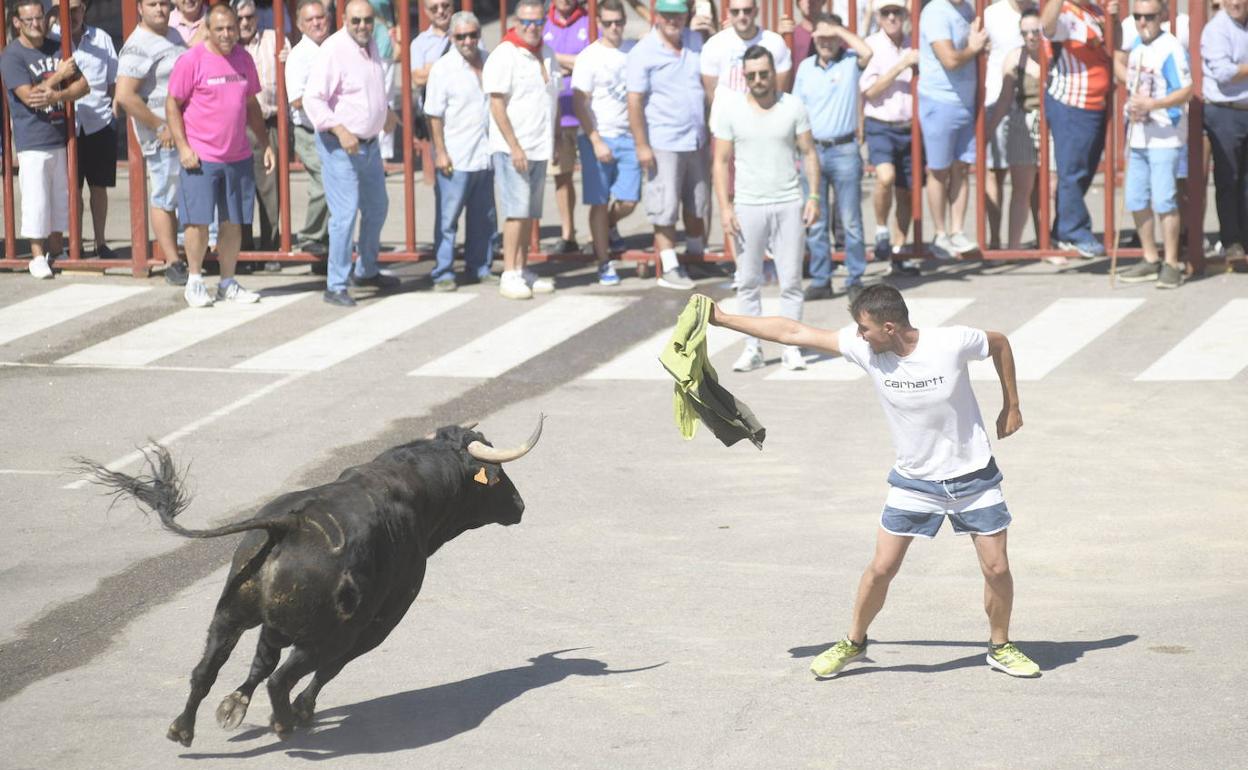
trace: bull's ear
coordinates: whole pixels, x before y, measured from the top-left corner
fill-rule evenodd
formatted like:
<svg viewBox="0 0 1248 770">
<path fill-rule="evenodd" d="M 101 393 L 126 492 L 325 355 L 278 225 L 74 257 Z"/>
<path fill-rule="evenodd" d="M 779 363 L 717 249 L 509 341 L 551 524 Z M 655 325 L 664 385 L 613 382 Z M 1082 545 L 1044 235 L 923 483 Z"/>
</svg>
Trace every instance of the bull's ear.
<svg viewBox="0 0 1248 770">
<path fill-rule="evenodd" d="M 498 468 L 486 465 L 481 465 L 473 477 L 474 481 L 482 485 L 492 486 L 498 483 L 500 479 L 500 473 Z"/>
</svg>

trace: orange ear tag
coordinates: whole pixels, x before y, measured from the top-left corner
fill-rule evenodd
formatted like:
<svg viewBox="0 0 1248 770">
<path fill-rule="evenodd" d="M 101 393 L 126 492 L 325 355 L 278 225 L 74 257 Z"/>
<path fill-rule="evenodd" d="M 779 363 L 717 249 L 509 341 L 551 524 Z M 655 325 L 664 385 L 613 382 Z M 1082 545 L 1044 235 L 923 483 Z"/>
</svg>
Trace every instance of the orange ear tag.
<svg viewBox="0 0 1248 770">
<path fill-rule="evenodd" d="M 474 480 L 482 484 L 489 484 L 488 479 L 485 468 L 483 467 L 478 470 L 474 477 Z"/>
</svg>

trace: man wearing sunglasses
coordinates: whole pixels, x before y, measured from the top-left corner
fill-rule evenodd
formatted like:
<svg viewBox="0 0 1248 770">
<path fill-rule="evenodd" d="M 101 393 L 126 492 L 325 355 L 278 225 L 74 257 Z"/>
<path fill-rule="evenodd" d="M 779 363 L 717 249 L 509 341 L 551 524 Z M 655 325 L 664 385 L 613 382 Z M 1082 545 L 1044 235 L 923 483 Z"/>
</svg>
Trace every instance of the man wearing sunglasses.
<svg viewBox="0 0 1248 770">
<path fill-rule="evenodd" d="M 453 11 L 453 0 L 426 0 L 425 5 L 429 26 L 412 40 L 410 47 L 410 63 L 412 67 L 412 89 L 422 88 L 426 86 L 433 63 L 452 48 L 450 37 L 450 24 Z"/>
<path fill-rule="evenodd" d="M 81 75 L 72 58 L 60 60 L 60 46 L 46 38 L 47 22 L 41 0 L 18 0 L 9 10 L 10 29 L 13 36 L 0 57 L 0 69 L 8 95 L 14 144 L 19 164 L 19 184 L 22 195 L 20 236 L 30 239 L 32 258 L 28 269 L 31 275 L 40 279 L 52 278 L 51 260 L 63 250 L 63 233 L 68 229 L 67 212 L 68 193 L 66 104 L 85 96 L 89 91 L 89 84 Z"/>
<path fill-rule="evenodd" d="M 1181 159 L 1186 154 L 1187 132 L 1187 105 L 1193 90 L 1187 55 L 1177 39 L 1162 28 L 1168 13 L 1163 0 L 1135 0 L 1132 12 L 1139 34 L 1129 53 L 1117 57 L 1126 59 L 1126 82 L 1129 98 L 1126 108 L 1127 138 L 1129 153 L 1124 196 L 1126 208 L 1131 211 L 1143 247 L 1144 259 L 1117 275 L 1122 282 L 1154 282 L 1158 289 L 1179 288 L 1182 274 L 1179 258 L 1180 223 L 1176 183 Z M 1160 219 L 1164 246 L 1164 264 L 1159 259 L 1154 228 L 1155 218 Z"/>
<path fill-rule="evenodd" d="M 452 15 L 450 27 L 453 48 L 435 62 L 429 72 L 424 107 L 429 120 L 437 170 L 435 181 L 438 206 L 434 245 L 436 263 L 431 275 L 435 291 L 446 292 L 458 289 L 453 270 L 454 252 L 460 214 L 467 210 L 463 283 L 479 283 L 490 280 L 491 242 L 497 230 L 497 224 L 488 138 L 488 99 L 482 87 L 482 74 L 485 58 L 480 46 L 481 23 L 470 11 Z"/>
<path fill-rule="evenodd" d="M 541 41 L 545 13 L 541 0 L 520 0 L 515 9 L 516 22 L 486 61 L 482 74 L 483 87 L 490 99 L 489 149 L 492 155 L 496 199 L 503 218 L 503 270 L 498 290 L 503 297 L 521 300 L 555 291 L 552 278 L 540 278 L 527 267 L 528 249 L 533 220 L 541 219 L 547 167 L 553 156 L 557 127 L 557 96 L 562 86 L 562 74 L 554 52 Z"/>
<path fill-rule="evenodd" d="M 746 50 L 755 45 L 761 45 L 773 54 L 778 79 L 777 89 L 787 92 L 793 63 L 791 54 L 782 37 L 775 32 L 762 29 L 757 23 L 758 11 L 757 0 L 728 0 L 729 27 L 720 31 L 706 41 L 701 54 L 701 72 L 704 89 L 712 101 L 722 92 L 745 93 L 749 88 L 743 74 L 743 57 Z"/>
<path fill-rule="evenodd" d="M 302 105 L 317 132 L 316 139 L 330 215 L 328 274 L 324 302 L 346 308 L 357 304 L 348 292 L 348 284 L 385 290 L 396 287 L 400 280 L 379 271 L 380 233 L 389 208 L 378 137 L 385 131 L 392 131 L 399 121 L 388 105 L 388 89 L 381 60 L 373 36 L 376 14 L 367 0 L 350 0 L 344 11 L 344 28 L 325 39 L 309 74 Z M 352 268 L 352 241 L 359 258 Z M 359 234 L 354 237 L 357 215 L 359 219 Z"/>
<path fill-rule="evenodd" d="M 328 252 L 328 212 L 322 180 L 322 169 L 315 141 L 315 130 L 303 107 L 303 94 L 312 65 L 319 53 L 320 47 L 330 34 L 330 22 L 325 6 L 321 0 L 300 0 L 297 13 L 297 26 L 303 36 L 292 49 L 285 64 L 285 82 L 293 129 L 294 149 L 308 176 L 308 198 L 304 226 L 298 234 L 297 250 L 322 257 Z M 313 265 L 314 273 L 325 274 L 325 266 L 323 260 Z"/>
</svg>

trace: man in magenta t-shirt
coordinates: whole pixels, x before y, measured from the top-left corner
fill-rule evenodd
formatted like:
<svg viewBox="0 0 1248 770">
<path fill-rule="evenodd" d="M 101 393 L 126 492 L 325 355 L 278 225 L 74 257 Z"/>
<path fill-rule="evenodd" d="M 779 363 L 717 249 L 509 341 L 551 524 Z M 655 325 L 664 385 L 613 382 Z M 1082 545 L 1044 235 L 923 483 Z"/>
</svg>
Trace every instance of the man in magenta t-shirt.
<svg viewBox="0 0 1248 770">
<path fill-rule="evenodd" d="M 561 237 L 551 250 L 555 254 L 574 253 L 580 249 L 576 241 L 573 216 L 575 197 L 573 175 L 577 157 L 577 140 L 579 122 L 574 112 L 572 102 L 571 74 L 578 54 L 589 45 L 588 18 L 585 9 L 579 0 L 553 0 L 548 12 L 542 41 L 555 52 L 563 77 L 563 89 L 559 95 L 559 112 L 560 120 L 552 159 L 556 188 L 556 197 L 561 219 Z"/>
<path fill-rule="evenodd" d="M 214 209 L 219 215 L 218 249 L 221 275 L 214 299 L 242 303 L 256 303 L 260 295 L 243 289 L 233 277 L 241 241 L 241 225 L 250 225 L 254 206 L 255 186 L 251 149 L 246 130 L 249 123 L 256 136 L 266 135 L 264 119 L 256 95 L 262 90 L 254 61 L 244 48 L 238 47 L 238 22 L 233 8 L 222 3 L 209 11 L 207 37 L 177 60 L 170 75 L 166 117 L 180 156 L 179 220 L 185 225 L 185 241 L 189 273 L 184 295 L 190 307 L 208 307 L 214 302 L 203 283 L 202 270 Z M 272 173 L 274 158 L 272 147 L 266 147 L 264 158 L 265 173 Z"/>
</svg>

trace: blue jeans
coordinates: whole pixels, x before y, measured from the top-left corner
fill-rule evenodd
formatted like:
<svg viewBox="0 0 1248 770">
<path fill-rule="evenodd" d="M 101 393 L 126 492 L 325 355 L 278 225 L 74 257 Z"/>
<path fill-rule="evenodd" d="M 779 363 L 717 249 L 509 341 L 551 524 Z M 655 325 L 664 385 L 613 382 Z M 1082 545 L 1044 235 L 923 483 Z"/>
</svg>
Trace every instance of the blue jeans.
<svg viewBox="0 0 1248 770">
<path fill-rule="evenodd" d="M 379 271 L 380 233 L 388 212 L 388 199 L 379 144 L 376 139 L 361 141 L 356 155 L 349 155 L 342 148 L 336 136 L 328 132 L 318 132 L 316 139 L 317 150 L 322 162 L 322 180 L 330 214 L 327 289 L 331 291 L 345 291 L 352 268 L 352 239 L 358 214 L 360 224 L 357 245 L 359 263 L 354 270 L 358 278 L 376 277 Z"/>
<path fill-rule="evenodd" d="M 477 278 L 486 277 L 490 272 L 491 242 L 497 230 L 497 223 L 493 189 L 493 171 L 487 168 L 479 171 L 454 171 L 449 177 L 439 172 L 435 174 L 435 203 L 437 222 L 434 237 L 435 266 L 431 274 L 432 280 L 436 282 L 453 276 L 454 252 L 460 214 L 466 212 L 466 231 L 464 252 L 465 274 Z"/>
<path fill-rule="evenodd" d="M 833 268 L 829 235 L 829 184 L 834 194 L 836 205 L 844 229 L 845 243 L 845 264 L 849 274 L 845 286 L 861 284 L 866 265 L 861 200 L 862 160 L 858 142 L 853 141 L 840 145 L 828 147 L 816 145 L 820 168 L 819 188 L 815 192 L 820 196 L 818 221 L 807 230 L 807 247 L 810 253 L 810 267 L 811 285 L 818 286 L 830 285 Z M 810 194 L 804 172 L 801 177 L 804 196 Z"/>
<path fill-rule="evenodd" d="M 1225 248 L 1233 244 L 1248 245 L 1248 112 L 1210 103 L 1204 106 L 1203 122 L 1211 145 L 1216 208 L 1218 215 L 1220 240 Z"/>
<path fill-rule="evenodd" d="M 1057 178 L 1056 201 L 1056 216 L 1051 230 L 1054 240 L 1082 243 L 1094 242 L 1091 219 L 1085 201 L 1085 196 L 1091 184 L 1103 152 L 1105 138 L 1106 112 L 1076 108 L 1063 104 L 1047 93 L 1044 98 L 1047 122 L 1054 143 Z"/>
</svg>

